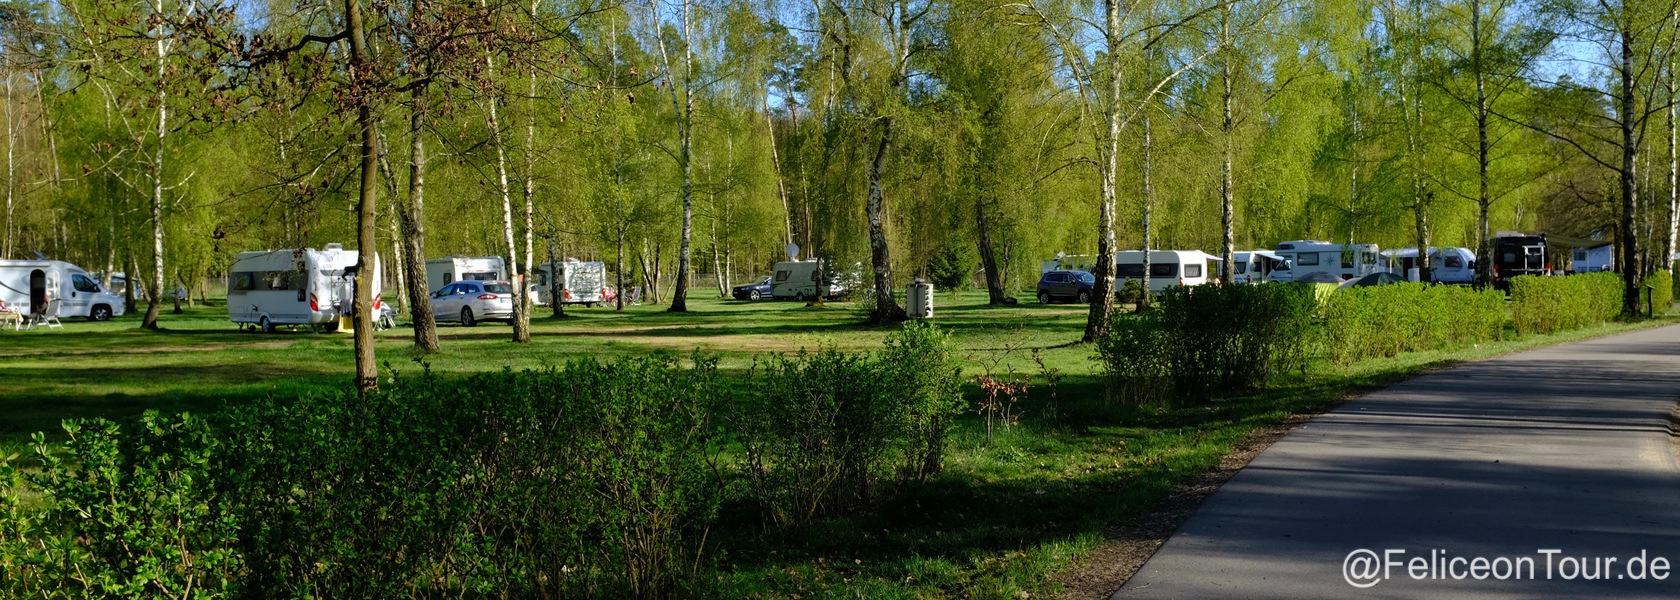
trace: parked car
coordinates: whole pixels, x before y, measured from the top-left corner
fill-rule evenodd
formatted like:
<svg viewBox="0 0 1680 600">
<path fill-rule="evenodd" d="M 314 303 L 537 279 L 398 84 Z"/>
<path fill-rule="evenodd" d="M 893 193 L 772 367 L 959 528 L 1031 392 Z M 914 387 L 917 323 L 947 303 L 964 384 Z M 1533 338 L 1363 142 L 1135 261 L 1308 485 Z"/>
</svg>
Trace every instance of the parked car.
<svg viewBox="0 0 1680 600">
<path fill-rule="evenodd" d="M 737 286 L 732 289 L 732 296 L 738 300 L 758 300 L 772 295 L 773 280 L 773 276 L 767 276 L 753 283 Z"/>
<path fill-rule="evenodd" d="M 1096 280 L 1092 274 L 1082 271 L 1051 271 L 1043 274 L 1037 288 L 1037 296 L 1041 304 L 1048 304 L 1057 300 L 1089 303 Z"/>
<path fill-rule="evenodd" d="M 451 283 L 432 295 L 431 305 L 435 318 L 441 322 L 457 322 L 468 327 L 475 326 L 479 321 L 488 320 L 512 321 L 513 313 L 513 286 L 507 281 L 487 281 L 465 280 Z"/>
</svg>

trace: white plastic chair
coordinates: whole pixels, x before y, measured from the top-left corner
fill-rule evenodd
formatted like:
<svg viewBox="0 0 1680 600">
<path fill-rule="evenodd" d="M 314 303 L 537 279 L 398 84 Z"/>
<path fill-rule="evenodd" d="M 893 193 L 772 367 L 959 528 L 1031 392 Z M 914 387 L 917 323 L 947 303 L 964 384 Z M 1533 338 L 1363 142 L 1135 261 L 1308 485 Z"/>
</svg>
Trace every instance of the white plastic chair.
<svg viewBox="0 0 1680 600">
<path fill-rule="evenodd" d="M 60 300 L 56 299 L 49 300 L 44 310 L 33 315 L 29 319 L 28 326 L 24 329 L 32 330 L 40 325 L 44 325 L 50 329 L 59 329 L 63 327 L 57 316 L 60 306 Z"/>
</svg>

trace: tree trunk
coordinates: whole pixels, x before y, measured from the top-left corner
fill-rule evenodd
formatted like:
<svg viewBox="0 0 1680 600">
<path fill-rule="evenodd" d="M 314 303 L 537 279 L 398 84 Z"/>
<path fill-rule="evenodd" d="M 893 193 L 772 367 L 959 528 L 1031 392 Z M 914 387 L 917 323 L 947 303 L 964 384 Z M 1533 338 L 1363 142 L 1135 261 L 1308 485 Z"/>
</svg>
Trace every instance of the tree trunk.
<svg viewBox="0 0 1680 600">
<path fill-rule="evenodd" d="M 989 304 L 994 306 L 1005 304 L 1007 295 L 999 269 L 992 240 L 990 222 L 986 205 L 986 193 L 977 194 L 975 204 L 977 245 L 985 277 Z"/>
<path fill-rule="evenodd" d="M 1104 0 L 1107 29 L 1108 91 L 1104 109 L 1104 134 L 1099 141 L 1101 196 L 1097 227 L 1097 263 L 1094 269 L 1095 280 L 1083 341 L 1092 342 L 1108 335 L 1114 302 L 1115 239 L 1114 224 L 1117 190 L 1117 160 L 1120 133 L 1121 69 L 1120 0 Z"/>
<path fill-rule="evenodd" d="M 402 268 L 409 283 L 407 291 L 408 307 L 414 334 L 414 350 L 424 353 L 434 353 L 440 351 L 436 322 L 430 302 L 430 286 L 425 267 L 425 236 L 424 203 L 425 173 L 428 159 L 424 147 L 425 105 L 418 89 L 410 98 L 410 126 L 409 187 L 406 202 L 400 202 L 397 216 L 402 232 Z"/>
<path fill-rule="evenodd" d="M 551 317 L 555 319 L 562 319 L 566 317 L 562 300 L 562 289 L 558 275 L 558 268 L 561 264 L 556 253 L 553 239 L 551 235 L 547 240 L 547 253 L 549 260 L 549 277 L 548 292 L 550 296 Z"/>
<path fill-rule="evenodd" d="M 1221 76 L 1222 82 L 1222 120 L 1221 124 L 1222 140 L 1221 206 L 1221 260 L 1219 281 L 1229 284 L 1233 275 L 1234 257 L 1234 239 L 1233 138 L 1234 132 L 1230 26 L 1230 5 L 1226 5 L 1221 22 L 1221 27 L 1225 56 L 1222 62 Z"/>
<path fill-rule="evenodd" d="M 908 315 L 895 301 L 891 273 L 890 252 L 885 232 L 885 210 L 882 186 L 882 175 L 884 164 L 891 147 L 893 135 L 893 116 L 880 117 L 880 135 L 875 153 L 868 170 L 867 212 L 874 290 L 874 306 L 871 312 L 871 321 L 875 323 L 899 322 L 908 319 Z M 824 294 L 820 280 L 816 294 L 819 298 Z"/>
<path fill-rule="evenodd" d="M 355 386 L 363 393 L 377 389 L 377 371 L 373 335 L 373 280 L 379 275 L 376 271 L 377 258 L 376 226 L 378 136 L 377 123 L 366 89 L 357 83 L 370 67 L 360 0 L 345 0 L 346 21 L 349 31 L 351 51 L 352 85 L 356 89 L 357 125 L 361 133 L 361 163 L 357 226 L 358 238 L 358 254 L 357 271 L 354 281 L 354 347 L 356 362 Z"/>
<path fill-rule="evenodd" d="M 1473 0 L 1471 8 L 1472 57 L 1477 96 L 1476 122 L 1478 141 L 1478 225 L 1476 281 L 1482 283 L 1492 282 L 1492 249 L 1489 243 L 1490 233 L 1490 210 L 1492 201 L 1489 190 L 1490 145 L 1488 131 L 1490 109 L 1487 98 L 1483 40 L 1481 26 L 1481 0 Z"/>
<path fill-rule="evenodd" d="M 10 68 L 6 66 L 6 73 L 4 78 L 5 96 L 5 114 L 7 138 L 6 181 L 5 197 L 6 225 L 3 250 L 0 250 L 0 259 L 8 259 L 13 257 L 15 222 L 15 197 L 16 193 L 15 176 L 15 146 L 17 141 L 13 102 L 13 75 Z"/>
<path fill-rule="evenodd" d="M 1667 240 L 1662 268 L 1666 271 L 1674 272 L 1677 251 L 1676 246 L 1680 241 L 1680 125 L 1677 121 L 1677 109 L 1675 102 L 1680 101 L 1676 93 L 1676 67 L 1674 55 L 1671 54 L 1667 82 L 1669 106 L 1668 110 L 1669 182 L 1669 215 Z M 1680 7 L 1671 12 L 1671 21 L 1680 25 Z"/>
<path fill-rule="evenodd" d="M 684 71 L 682 81 L 682 106 L 677 106 L 677 91 L 674 85 L 671 90 L 673 106 L 678 115 L 679 151 L 679 165 L 682 175 L 682 218 L 675 289 L 667 312 L 687 312 L 686 302 L 692 264 L 692 177 L 693 81 L 691 10 L 690 2 L 684 0 L 682 10 L 684 49 Z M 663 38 L 661 38 L 661 50 L 663 53 Z"/>
<path fill-rule="evenodd" d="M 1145 106 L 1142 124 L 1141 163 L 1141 224 L 1143 245 L 1142 252 L 1142 272 L 1140 276 L 1141 295 L 1136 306 L 1139 311 L 1149 307 L 1153 299 L 1151 292 L 1152 246 L 1152 218 L 1153 196 L 1152 178 L 1153 162 L 1153 131 L 1151 106 Z M 1155 50 L 1152 45 L 1146 53 L 1145 66 L 1147 80 L 1154 80 Z"/>
<path fill-rule="evenodd" d="M 160 39 L 156 42 L 157 50 L 156 75 L 160 81 L 156 95 L 157 107 L 157 119 L 156 123 L 157 145 L 152 154 L 150 164 L 152 191 L 153 259 L 153 271 L 148 292 L 148 306 L 141 325 L 143 329 L 157 330 L 161 299 L 165 284 L 163 204 L 163 179 L 165 144 L 167 133 L 167 118 L 166 93 L 161 82 L 165 74 L 167 53 L 164 41 Z"/>
<path fill-rule="evenodd" d="M 518 266 L 515 286 L 518 290 L 515 300 L 519 305 L 515 309 L 525 317 L 524 338 L 515 341 L 529 342 L 531 334 L 530 322 L 533 305 L 530 297 L 532 265 L 534 261 L 534 203 L 536 174 L 534 169 L 536 116 L 535 100 L 537 89 L 535 68 L 528 73 L 527 115 L 526 137 L 524 150 L 525 166 L 523 182 L 524 255 Z M 540 2 L 533 0 L 530 13 L 535 15 L 540 6 Z"/>
<path fill-rule="evenodd" d="M 769 135 L 773 166 L 777 181 L 777 187 L 784 211 L 784 231 L 787 244 L 793 243 L 792 214 L 785 182 L 779 157 L 779 152 L 775 134 L 773 114 L 770 108 L 768 88 L 764 97 L 764 105 L 768 135 Z"/>
<path fill-rule="evenodd" d="M 492 89 L 488 98 L 488 123 L 496 153 L 497 189 L 503 203 L 503 231 L 507 252 L 507 258 L 512 263 L 510 272 L 520 273 L 525 266 L 518 264 L 524 260 L 516 239 L 514 208 L 508 179 L 506 149 L 499 119 L 499 100 Z M 513 342 L 526 343 L 530 342 L 529 323 L 529 313 L 525 310 L 526 294 L 517 275 L 513 278 Z M 493 83 L 495 79 L 493 56 L 490 51 L 485 50 L 486 78 Z"/>
<path fill-rule="evenodd" d="M 1620 63 L 1619 73 L 1621 92 L 1621 103 L 1619 119 L 1622 160 L 1620 176 L 1621 195 L 1620 240 L 1618 247 L 1624 285 L 1623 309 L 1624 315 L 1633 316 L 1640 312 L 1639 286 L 1640 274 L 1637 263 L 1637 241 L 1634 220 L 1638 199 L 1636 172 L 1637 145 L 1635 112 L 1635 50 L 1633 46 L 1632 33 L 1624 29 L 1620 34 Z"/>
</svg>

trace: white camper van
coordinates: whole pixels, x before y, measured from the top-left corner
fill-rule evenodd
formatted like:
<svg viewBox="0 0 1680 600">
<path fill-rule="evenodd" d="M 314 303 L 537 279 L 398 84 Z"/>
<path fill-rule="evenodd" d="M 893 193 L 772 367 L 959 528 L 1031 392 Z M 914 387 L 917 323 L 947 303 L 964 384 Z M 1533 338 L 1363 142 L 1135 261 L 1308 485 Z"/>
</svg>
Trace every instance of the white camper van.
<svg viewBox="0 0 1680 600">
<path fill-rule="evenodd" d="M 827 298 L 833 299 L 844 292 L 844 287 L 836 283 L 824 285 L 818 279 L 820 262 L 816 260 L 778 262 L 775 265 L 771 283 L 772 287 L 771 292 L 773 298 L 780 299 L 806 300 L 817 296 L 819 287 L 825 290 L 822 295 Z M 838 281 L 837 273 L 821 273 L 831 281 Z"/>
<path fill-rule="evenodd" d="M 1281 282 L 1298 281 L 1315 272 L 1326 273 L 1339 281 L 1351 279 L 1380 271 L 1378 246 L 1374 244 L 1336 244 L 1323 241 L 1302 240 L 1280 243 L 1274 253 L 1284 261 L 1268 275 L 1268 280 Z"/>
<path fill-rule="evenodd" d="M 1216 267 L 1210 263 L 1222 260 L 1199 250 L 1153 250 L 1150 254 L 1150 292 L 1158 292 L 1169 287 L 1198 285 L 1206 283 L 1215 276 Z M 1141 250 L 1116 251 L 1116 286 L 1123 286 L 1125 280 L 1134 279 L 1141 280 L 1143 273 L 1143 254 Z"/>
<path fill-rule="evenodd" d="M 551 285 L 557 284 L 562 304 L 582 304 L 590 307 L 611 300 L 607 278 L 607 270 L 604 262 L 569 259 L 558 264 L 550 262 L 537 267 L 531 290 L 533 304 L 545 305 L 550 301 Z"/>
<path fill-rule="evenodd" d="M 1449 247 L 1443 248 L 1431 247 L 1429 256 L 1430 262 L 1430 281 L 1437 283 L 1466 284 L 1473 282 L 1475 273 L 1475 254 L 1471 249 L 1460 247 Z M 1380 252 L 1386 261 L 1388 271 L 1401 276 L 1408 281 L 1421 281 L 1417 250 L 1414 246 Z"/>
<path fill-rule="evenodd" d="M 124 298 L 107 291 L 86 271 L 70 263 L 52 260 L 0 260 L 0 299 L 24 316 L 56 310 L 45 315 L 62 318 L 80 317 L 96 321 L 103 321 L 123 314 Z"/>
<path fill-rule="evenodd" d="M 279 325 L 323 326 L 328 331 L 336 331 L 338 321 L 353 300 L 355 268 L 360 254 L 356 251 L 346 251 L 338 244 L 329 244 L 320 251 L 308 248 L 240 253 L 229 273 L 228 307 L 231 322 L 241 324 L 255 324 L 262 332 L 271 332 Z M 373 286 L 374 310 L 382 310 L 378 255 L 373 260 L 374 274 L 363 279 Z"/>
<path fill-rule="evenodd" d="M 429 259 L 426 264 L 427 282 L 433 294 L 453 282 L 466 280 L 489 281 L 507 281 L 512 279 L 511 274 L 507 272 L 506 263 L 502 257 L 495 256 L 479 257 L 457 256 Z"/>
<path fill-rule="evenodd" d="M 1232 275 L 1231 279 L 1233 283 L 1245 283 L 1256 284 L 1266 282 L 1271 271 L 1284 261 L 1276 254 L 1265 249 L 1233 253 Z"/>
</svg>

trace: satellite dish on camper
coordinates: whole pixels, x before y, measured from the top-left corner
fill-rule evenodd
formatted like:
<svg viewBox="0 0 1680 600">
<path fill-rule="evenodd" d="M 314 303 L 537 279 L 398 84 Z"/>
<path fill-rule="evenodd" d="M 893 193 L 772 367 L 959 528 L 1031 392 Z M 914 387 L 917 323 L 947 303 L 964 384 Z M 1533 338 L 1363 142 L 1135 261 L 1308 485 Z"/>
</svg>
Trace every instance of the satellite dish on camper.
<svg viewBox="0 0 1680 600">
<path fill-rule="evenodd" d="M 789 243 L 785 248 L 789 261 L 798 261 L 797 257 L 800 249 L 796 243 Z"/>
</svg>

